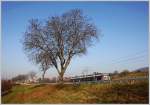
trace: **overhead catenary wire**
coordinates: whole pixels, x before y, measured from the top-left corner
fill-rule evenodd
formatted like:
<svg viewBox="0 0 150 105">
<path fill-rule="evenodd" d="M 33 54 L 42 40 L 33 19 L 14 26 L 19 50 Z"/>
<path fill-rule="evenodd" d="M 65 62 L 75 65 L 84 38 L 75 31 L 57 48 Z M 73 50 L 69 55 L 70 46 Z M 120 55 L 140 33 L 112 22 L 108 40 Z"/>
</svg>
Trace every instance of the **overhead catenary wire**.
<svg viewBox="0 0 150 105">
<path fill-rule="evenodd" d="M 144 50 L 136 52 L 135 53 L 124 56 L 117 58 L 113 60 L 112 61 L 112 62 L 118 60 L 126 58 L 130 58 L 130 57 L 143 54 L 148 53 L 148 51 L 149 50 L 145 49 Z"/>
<path fill-rule="evenodd" d="M 112 64 L 116 63 L 129 62 L 127 61 L 137 60 L 142 58 L 143 59 L 145 57 L 147 57 L 147 55 L 141 55 L 139 56 L 131 57 L 127 59 L 117 60 L 119 61 L 113 62 L 112 63 Z M 146 60 L 146 59 L 145 58 L 145 60 Z"/>
<path fill-rule="evenodd" d="M 106 64 L 106 70 L 107 68 L 110 69 L 110 67 L 113 68 L 123 67 L 124 66 L 129 64 L 129 66 L 132 62 L 132 66 L 135 65 L 136 65 L 142 62 L 145 63 L 146 66 L 148 62 L 148 51 L 144 50 L 143 51 L 137 52 L 133 54 L 128 55 L 123 57 L 118 58 L 120 59 L 113 60 L 109 63 Z"/>
</svg>

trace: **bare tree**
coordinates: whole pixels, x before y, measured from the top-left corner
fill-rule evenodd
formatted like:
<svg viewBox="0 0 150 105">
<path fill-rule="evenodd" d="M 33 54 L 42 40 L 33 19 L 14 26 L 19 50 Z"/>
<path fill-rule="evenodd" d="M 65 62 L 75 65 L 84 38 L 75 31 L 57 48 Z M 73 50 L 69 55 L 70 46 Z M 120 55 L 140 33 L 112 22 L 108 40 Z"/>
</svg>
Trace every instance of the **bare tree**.
<svg viewBox="0 0 150 105">
<path fill-rule="evenodd" d="M 118 71 L 116 69 L 113 74 L 116 75 L 118 74 Z"/>
<path fill-rule="evenodd" d="M 81 55 L 86 53 L 87 49 L 92 43 L 93 39 L 98 39 L 97 31 L 95 25 L 91 22 L 87 16 L 84 16 L 82 11 L 78 9 L 74 9 L 65 13 L 60 16 L 53 16 L 49 18 L 48 19 L 44 25 L 36 19 L 32 19 L 29 24 L 29 28 L 27 30 L 24 35 L 24 40 L 23 42 L 24 48 L 28 55 L 30 59 L 36 62 L 36 64 L 44 64 L 46 68 L 43 69 L 44 71 L 48 69 L 49 67 L 54 66 L 56 69 L 59 75 L 61 83 L 63 80 L 63 76 L 73 56 L 77 55 Z M 47 63 L 44 63 L 45 57 Z"/>
<path fill-rule="evenodd" d="M 33 80 L 36 75 L 37 74 L 33 71 L 32 71 L 28 73 L 28 76 Z"/>
<path fill-rule="evenodd" d="M 42 80 L 44 80 L 45 74 L 48 69 L 45 69 L 42 65 L 42 69 L 43 73 L 42 76 Z"/>
<path fill-rule="evenodd" d="M 20 82 L 25 82 L 26 79 L 27 81 L 27 75 L 23 74 L 22 75 L 18 75 L 12 78 L 12 81 L 15 82 L 19 81 Z"/>
<path fill-rule="evenodd" d="M 50 57 L 46 56 L 49 54 L 45 53 L 40 53 L 40 55 L 39 53 L 35 59 L 36 63 L 40 64 L 41 69 L 43 72 L 42 76 L 42 80 L 44 80 L 44 77 L 46 72 L 50 67 L 51 65 L 52 67 L 52 63 Z"/>
</svg>

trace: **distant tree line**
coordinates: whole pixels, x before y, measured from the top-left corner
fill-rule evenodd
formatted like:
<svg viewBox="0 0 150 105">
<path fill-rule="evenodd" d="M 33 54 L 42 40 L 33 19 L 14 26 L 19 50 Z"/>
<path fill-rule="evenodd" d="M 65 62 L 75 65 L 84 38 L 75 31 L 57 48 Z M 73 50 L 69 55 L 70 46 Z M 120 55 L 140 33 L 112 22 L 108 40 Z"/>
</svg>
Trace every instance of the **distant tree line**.
<svg viewBox="0 0 150 105">
<path fill-rule="evenodd" d="M 148 75 L 149 75 L 149 68 L 147 67 L 143 67 L 145 68 L 141 68 L 136 70 L 130 71 L 126 69 L 120 72 L 116 70 L 112 73 L 110 73 L 111 76 L 115 76 L 122 77 L 126 76 L 130 73 L 144 73 Z"/>
<path fill-rule="evenodd" d="M 33 71 L 32 71 L 27 74 L 20 74 L 16 76 L 11 79 L 13 82 L 26 82 L 24 81 L 30 79 L 33 80 L 36 75 L 37 74 Z"/>
<path fill-rule="evenodd" d="M 126 69 L 127 70 L 124 70 L 120 72 L 116 70 L 112 73 L 109 74 L 112 76 L 116 76 L 114 75 L 122 76 L 126 76 L 130 71 Z"/>
</svg>

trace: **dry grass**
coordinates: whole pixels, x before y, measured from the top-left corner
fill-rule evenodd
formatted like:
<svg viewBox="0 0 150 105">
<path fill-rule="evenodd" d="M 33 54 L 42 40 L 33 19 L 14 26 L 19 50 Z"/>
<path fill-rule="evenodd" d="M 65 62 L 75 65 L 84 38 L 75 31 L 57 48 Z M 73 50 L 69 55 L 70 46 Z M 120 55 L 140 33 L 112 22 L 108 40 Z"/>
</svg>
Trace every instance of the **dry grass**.
<svg viewBox="0 0 150 105">
<path fill-rule="evenodd" d="M 122 76 L 119 74 L 111 76 L 111 79 L 114 80 L 122 79 L 129 78 L 139 77 L 143 77 L 147 76 L 148 78 L 149 74 L 148 72 L 130 72 L 128 73 L 127 74 Z"/>
<path fill-rule="evenodd" d="M 2 97 L 2 103 L 148 103 L 148 92 L 149 90 L 148 85 L 148 81 L 144 81 L 146 82 L 141 82 L 134 84 L 83 84 L 79 86 L 67 85 L 44 85 L 26 86 L 22 86 L 20 85 L 13 87 L 12 92 Z"/>
</svg>

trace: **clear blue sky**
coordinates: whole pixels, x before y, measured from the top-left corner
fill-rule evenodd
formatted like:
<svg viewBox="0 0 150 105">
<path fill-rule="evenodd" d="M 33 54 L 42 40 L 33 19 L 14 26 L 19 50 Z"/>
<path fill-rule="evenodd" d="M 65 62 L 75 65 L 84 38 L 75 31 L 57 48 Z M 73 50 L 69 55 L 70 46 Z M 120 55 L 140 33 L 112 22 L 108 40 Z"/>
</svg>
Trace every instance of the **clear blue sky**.
<svg viewBox="0 0 150 105">
<path fill-rule="evenodd" d="M 84 14 L 92 18 L 99 31 L 101 30 L 103 35 L 100 39 L 100 41 L 95 43 L 92 47 L 88 48 L 88 52 L 85 56 L 77 57 L 73 58 L 71 63 L 67 70 L 65 75 L 68 76 L 78 75 L 82 73 L 82 71 L 87 70 L 89 74 L 95 71 L 98 72 L 112 72 L 115 70 L 121 71 L 125 69 L 133 70 L 142 67 L 148 66 L 148 2 L 130 2 L 132 1 L 124 2 L 83 2 L 79 2 L 2 2 L 2 77 L 10 77 L 19 74 L 27 73 L 32 70 L 36 72 L 40 71 L 38 67 L 31 62 L 29 62 L 27 56 L 25 55 L 21 41 L 22 36 L 25 31 L 28 24 L 28 20 L 32 18 L 37 18 L 43 21 L 50 16 L 56 15 L 60 15 L 65 12 L 71 9 L 78 8 L 83 10 Z M 46 76 L 49 77 L 53 76 L 57 76 L 56 70 L 50 69 Z"/>
</svg>

